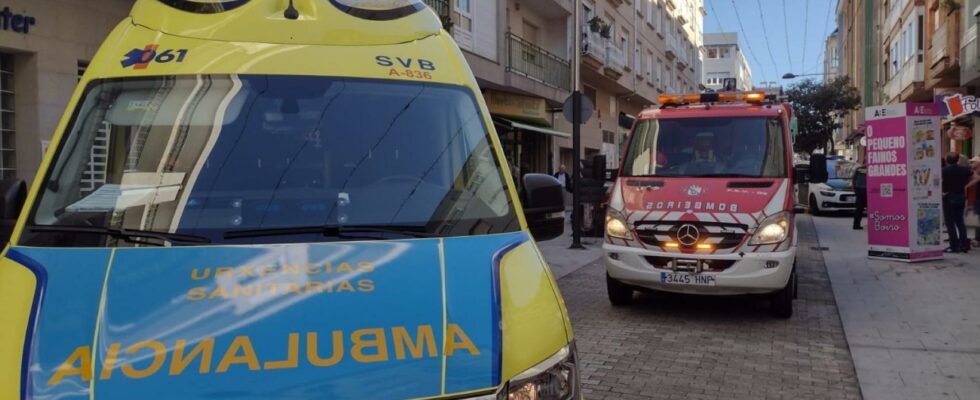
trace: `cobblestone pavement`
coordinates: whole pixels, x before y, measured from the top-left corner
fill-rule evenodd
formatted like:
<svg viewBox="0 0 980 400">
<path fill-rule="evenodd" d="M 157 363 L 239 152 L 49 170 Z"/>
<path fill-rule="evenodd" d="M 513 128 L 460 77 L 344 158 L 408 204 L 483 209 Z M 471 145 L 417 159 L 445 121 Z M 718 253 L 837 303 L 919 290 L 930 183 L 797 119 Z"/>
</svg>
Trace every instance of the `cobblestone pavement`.
<svg viewBox="0 0 980 400">
<path fill-rule="evenodd" d="M 803 215 L 799 221 L 801 237 L 798 261 L 799 291 L 795 315 L 789 321 L 769 317 L 766 301 L 756 297 L 700 297 L 660 293 L 640 294 L 631 307 L 612 308 L 606 296 L 602 262 L 595 262 L 559 280 L 573 322 L 581 364 L 584 391 L 586 399 L 861 399 L 860 390 L 821 253 L 811 248 L 816 242 L 812 221 Z"/>
</svg>

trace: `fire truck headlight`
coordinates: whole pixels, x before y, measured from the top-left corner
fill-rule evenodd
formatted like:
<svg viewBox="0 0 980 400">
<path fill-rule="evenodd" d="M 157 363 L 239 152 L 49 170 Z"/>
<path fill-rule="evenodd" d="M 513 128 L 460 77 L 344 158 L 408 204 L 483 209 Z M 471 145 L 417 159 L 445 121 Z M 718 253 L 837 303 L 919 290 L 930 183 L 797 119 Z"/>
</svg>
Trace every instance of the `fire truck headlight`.
<svg viewBox="0 0 980 400">
<path fill-rule="evenodd" d="M 627 221 L 620 212 L 611 209 L 607 212 L 606 219 L 606 234 L 610 237 L 620 238 L 621 239 L 632 240 L 633 236 L 628 227 Z"/>
<path fill-rule="evenodd" d="M 787 239 L 789 235 L 792 218 L 789 213 L 783 212 L 765 219 L 759 226 L 749 243 L 752 246 L 781 243 Z"/>
</svg>

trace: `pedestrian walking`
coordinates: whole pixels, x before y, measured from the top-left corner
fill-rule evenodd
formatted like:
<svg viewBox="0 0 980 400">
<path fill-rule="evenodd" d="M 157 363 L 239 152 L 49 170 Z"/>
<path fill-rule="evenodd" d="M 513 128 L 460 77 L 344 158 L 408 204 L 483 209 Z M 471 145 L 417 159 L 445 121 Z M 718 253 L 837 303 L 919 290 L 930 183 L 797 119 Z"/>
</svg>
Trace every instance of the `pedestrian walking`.
<svg viewBox="0 0 980 400">
<path fill-rule="evenodd" d="M 959 164 L 960 155 L 956 153 L 950 153 L 946 158 L 947 165 L 942 171 L 942 188 L 943 210 L 949 238 L 950 245 L 944 252 L 951 253 L 968 252 L 970 243 L 966 233 L 965 220 L 966 196 L 966 187 L 969 183 L 973 175 L 970 169 Z"/>
<path fill-rule="evenodd" d="M 559 166 L 559 170 L 553 175 L 560 183 L 564 187 L 567 192 L 571 192 L 571 178 L 567 171 L 566 166 L 563 164 Z"/>
<path fill-rule="evenodd" d="M 862 222 L 867 204 L 867 167 L 862 163 L 855 171 L 852 181 L 856 197 L 855 204 L 855 208 L 853 218 L 853 229 L 858 230 L 862 230 Z"/>
<path fill-rule="evenodd" d="M 975 230 L 974 241 L 971 246 L 975 248 L 980 248 L 980 156 L 975 156 L 970 161 L 970 167 L 974 174 L 970 182 L 967 184 L 966 189 L 974 188 L 974 200 L 972 210 Z"/>
</svg>

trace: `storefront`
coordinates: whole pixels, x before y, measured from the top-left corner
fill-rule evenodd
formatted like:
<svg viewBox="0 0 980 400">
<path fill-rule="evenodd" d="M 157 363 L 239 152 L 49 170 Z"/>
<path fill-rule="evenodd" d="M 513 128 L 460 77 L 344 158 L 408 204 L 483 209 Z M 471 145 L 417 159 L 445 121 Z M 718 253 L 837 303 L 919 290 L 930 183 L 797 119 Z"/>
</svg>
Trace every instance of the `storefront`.
<svg viewBox="0 0 980 400">
<path fill-rule="evenodd" d="M 64 111 L 79 79 L 91 58 L 109 32 L 128 15 L 134 0 L 9 0 L 0 2 L 0 174 L 4 179 L 16 177 L 30 181 L 34 178 L 44 150 Z"/>
<path fill-rule="evenodd" d="M 548 112 L 545 99 L 491 90 L 486 90 L 484 94 L 507 159 L 511 165 L 516 178 L 528 173 L 554 173 L 550 167 L 555 156 L 551 150 L 554 137 L 571 138 L 569 134 L 552 129 L 552 114 Z"/>
<path fill-rule="evenodd" d="M 976 140 L 973 132 L 976 127 L 980 126 L 980 99 L 974 96 L 957 94 L 943 96 L 939 102 L 943 107 L 944 120 L 943 125 L 943 153 L 954 152 L 969 158 L 980 154 L 980 143 Z"/>
</svg>

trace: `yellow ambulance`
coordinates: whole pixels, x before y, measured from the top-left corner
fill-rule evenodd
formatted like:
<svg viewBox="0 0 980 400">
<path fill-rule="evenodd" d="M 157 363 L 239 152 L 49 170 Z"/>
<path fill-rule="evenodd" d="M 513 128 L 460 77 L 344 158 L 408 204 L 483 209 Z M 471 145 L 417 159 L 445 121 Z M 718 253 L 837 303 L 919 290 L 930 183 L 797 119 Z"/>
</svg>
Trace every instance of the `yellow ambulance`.
<svg viewBox="0 0 980 400">
<path fill-rule="evenodd" d="M 580 397 L 576 354 L 569 320 L 559 290 L 535 242 L 562 234 L 562 189 L 555 179 L 541 175 L 522 176 L 521 192 L 510 175 L 478 86 L 454 41 L 420 0 L 138 0 L 129 16 L 105 40 L 75 92 L 32 187 L 8 180 L 0 188 L 0 215 L 8 242 L 0 259 L 0 399 L 392 399 L 415 398 L 564 400 Z"/>
</svg>

